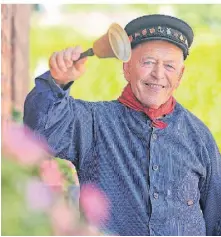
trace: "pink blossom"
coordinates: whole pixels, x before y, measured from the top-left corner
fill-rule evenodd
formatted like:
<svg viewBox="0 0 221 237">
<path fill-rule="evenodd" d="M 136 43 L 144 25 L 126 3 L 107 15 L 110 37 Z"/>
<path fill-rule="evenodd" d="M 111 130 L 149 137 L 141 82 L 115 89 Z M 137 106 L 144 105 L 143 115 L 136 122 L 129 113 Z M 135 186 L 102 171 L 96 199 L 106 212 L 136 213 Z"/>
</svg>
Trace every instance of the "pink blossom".
<svg viewBox="0 0 221 237">
<path fill-rule="evenodd" d="M 69 207 L 67 203 L 62 200 L 59 200 L 59 202 L 57 202 L 55 206 L 54 205 L 50 211 L 50 217 L 54 235 L 72 235 L 73 232 L 76 227 L 77 219 L 76 213 Z"/>
<path fill-rule="evenodd" d="M 85 215 L 88 221 L 92 224 L 96 225 L 97 226 L 101 224 L 99 223 L 106 221 L 108 217 L 109 211 L 109 203 L 108 199 L 104 193 L 97 187 L 93 184 L 86 184 L 81 187 L 80 200 L 80 204 Z"/>
<path fill-rule="evenodd" d="M 14 123 L 11 122 L 7 124 L 3 122 L 2 135 L 2 141 L 3 155 L 9 158 L 13 158 L 14 159 L 19 163 L 23 165 L 29 165 L 31 166 L 37 164 L 40 160 L 44 159 L 48 155 L 45 151 L 49 150 L 45 142 L 39 140 L 28 127 Z"/>
<path fill-rule="evenodd" d="M 56 161 L 51 159 L 52 160 L 45 160 L 41 162 L 40 167 L 40 175 L 43 181 L 52 188 L 57 191 L 61 191 L 63 187 L 64 179 L 61 172 L 60 171 L 58 165 Z"/>
<path fill-rule="evenodd" d="M 52 203 L 53 199 L 52 193 L 48 187 L 43 183 L 39 180 L 35 179 L 33 179 L 29 181 L 26 186 L 26 202 L 29 208 L 36 211 L 45 211 L 49 209 Z"/>
</svg>

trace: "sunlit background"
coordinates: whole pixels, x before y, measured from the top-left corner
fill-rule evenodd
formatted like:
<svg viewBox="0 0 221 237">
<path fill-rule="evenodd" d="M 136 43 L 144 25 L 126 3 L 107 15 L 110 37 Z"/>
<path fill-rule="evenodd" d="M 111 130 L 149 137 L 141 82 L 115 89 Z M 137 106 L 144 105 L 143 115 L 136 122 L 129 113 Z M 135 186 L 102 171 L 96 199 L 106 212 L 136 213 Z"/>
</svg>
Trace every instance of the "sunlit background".
<svg viewBox="0 0 221 237">
<path fill-rule="evenodd" d="M 221 5 L 169 5 L 135 4 L 125 5 L 115 4 L 95 5 L 62 5 L 51 2 L 46 4 L 36 4 L 32 6 L 30 22 L 29 51 L 29 76 L 30 80 L 29 91 L 34 87 L 34 78 L 48 70 L 48 60 L 52 53 L 72 46 L 81 45 L 84 50 L 92 47 L 94 41 L 106 32 L 109 27 L 114 21 L 123 27 L 131 20 L 142 15 L 159 13 L 175 16 L 188 22 L 193 28 L 195 35 L 194 43 L 190 51 L 190 55 L 186 61 L 186 70 L 181 84 L 175 95 L 176 99 L 185 107 L 197 116 L 208 126 L 221 150 L 221 53 Z M 48 235 L 53 234 L 78 235 L 82 234 L 87 235 L 98 233 L 90 225 L 87 229 L 81 220 L 76 221 L 76 209 L 74 216 L 70 216 L 64 203 L 59 199 L 54 207 L 49 200 L 52 194 L 38 195 L 38 191 L 44 189 L 42 181 L 49 183 L 42 175 L 42 167 L 39 168 L 33 154 L 29 149 L 22 150 L 15 146 L 21 137 L 27 146 L 31 145 L 29 137 L 24 138 L 23 131 L 18 128 L 16 138 L 12 138 L 10 133 L 5 133 L 5 154 L 2 160 L 2 235 Z M 92 101 L 117 99 L 126 83 L 122 71 L 122 63 L 116 59 L 99 59 L 95 56 L 87 59 L 87 70 L 83 77 L 76 81 L 72 87 L 71 92 L 72 97 Z M 78 185 L 74 168 L 57 158 L 56 162 L 60 168 L 63 179 L 62 183 L 64 187 L 63 193 L 66 197 L 70 192 L 77 197 L 78 191 L 72 184 Z M 61 216 L 68 224 L 76 223 L 72 229 L 68 229 L 67 225 L 59 226 L 55 223 L 62 223 Z M 49 174 L 53 173 L 56 166 L 54 163 L 46 169 Z M 27 163 L 30 159 L 34 162 L 31 165 Z M 53 176 L 52 181 L 61 179 Z M 40 152 L 34 148 L 33 153 Z M 40 206 L 34 206 L 39 202 Z"/>
<path fill-rule="evenodd" d="M 33 87 L 35 77 L 48 69 L 48 59 L 53 52 L 61 50 L 71 46 L 81 45 L 85 51 L 92 46 L 94 41 L 106 32 L 111 23 L 116 22 L 123 27 L 131 20 L 142 15 L 156 13 L 167 14 L 178 17 L 188 22 L 193 28 L 195 35 L 194 43 L 190 51 L 190 55 L 186 61 L 186 71 L 181 85 L 176 94 L 176 99 L 188 109 L 205 122 L 212 132 L 220 148 L 221 148 L 221 114 L 220 110 L 221 98 L 221 15 L 221 5 L 148 5 L 141 4 L 119 5 L 115 4 L 111 5 L 68 5 L 44 4 L 46 5 L 36 5 L 31 18 L 30 58 L 31 62 L 30 73 L 32 80 L 31 87 Z M 126 83 L 123 76 L 122 69 L 122 63 L 114 59 L 99 59 L 94 56 L 88 59 L 87 66 L 87 71 L 83 77 L 72 86 L 71 94 L 74 98 L 78 98 L 93 101 L 117 99 Z"/>
</svg>

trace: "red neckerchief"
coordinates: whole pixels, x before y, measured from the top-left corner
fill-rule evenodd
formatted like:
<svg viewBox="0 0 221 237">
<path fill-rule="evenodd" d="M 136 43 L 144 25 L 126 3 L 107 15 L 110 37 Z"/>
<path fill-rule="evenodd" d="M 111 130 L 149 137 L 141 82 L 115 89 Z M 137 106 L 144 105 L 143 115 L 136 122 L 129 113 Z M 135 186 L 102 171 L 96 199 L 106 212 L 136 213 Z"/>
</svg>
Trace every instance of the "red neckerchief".
<svg viewBox="0 0 221 237">
<path fill-rule="evenodd" d="M 176 102 L 176 100 L 171 96 L 167 102 L 159 107 L 158 109 L 148 108 L 142 105 L 137 99 L 133 93 L 131 87 L 129 83 L 124 89 L 121 95 L 118 99 L 121 103 L 137 111 L 141 111 L 145 113 L 151 120 L 152 122 L 152 126 L 157 127 L 155 128 L 160 128 L 162 129 L 167 127 L 167 124 L 164 122 L 157 119 L 158 118 L 164 115 L 166 115 L 172 113 L 174 109 Z"/>
</svg>

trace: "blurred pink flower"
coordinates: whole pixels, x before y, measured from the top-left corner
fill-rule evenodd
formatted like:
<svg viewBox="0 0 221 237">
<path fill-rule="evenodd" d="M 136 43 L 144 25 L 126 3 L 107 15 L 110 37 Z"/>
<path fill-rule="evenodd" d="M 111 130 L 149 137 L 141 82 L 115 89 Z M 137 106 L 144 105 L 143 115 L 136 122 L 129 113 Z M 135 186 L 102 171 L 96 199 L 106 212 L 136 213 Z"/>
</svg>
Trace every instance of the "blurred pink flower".
<svg viewBox="0 0 221 237">
<path fill-rule="evenodd" d="M 52 208 L 50 211 L 50 217 L 54 235 L 72 235 L 76 227 L 76 223 L 78 222 L 76 214 L 73 210 L 73 209 L 69 207 L 67 203 L 63 200 L 59 200 Z"/>
<path fill-rule="evenodd" d="M 96 227 L 88 225 L 88 224 L 81 221 L 79 217 L 79 213 L 77 209 L 73 208 L 67 204 L 64 200 L 60 200 L 50 211 L 49 215 L 50 217 L 53 231 L 53 235 L 57 235 L 64 236 L 64 235 L 69 236 L 96 236 L 101 235 L 99 231 Z"/>
<path fill-rule="evenodd" d="M 53 195 L 51 191 L 44 183 L 39 180 L 35 179 L 29 180 L 26 186 L 26 201 L 28 208 L 37 211 L 46 211 L 51 207 L 53 200 Z"/>
<path fill-rule="evenodd" d="M 95 225 L 98 226 L 103 222 L 107 221 L 109 213 L 109 202 L 104 192 L 103 192 L 97 187 L 93 184 L 86 184 L 81 186 L 80 199 L 80 205 L 84 213 L 86 218 L 89 222 L 90 223 Z"/>
<path fill-rule="evenodd" d="M 13 158 L 17 160 L 19 164 L 25 165 L 29 165 L 31 166 L 36 164 L 41 160 L 47 157 L 47 151 L 49 150 L 45 142 L 39 140 L 28 127 L 18 124 L 12 122 L 8 123 L 7 124 L 3 122 L 2 133 L 2 141 L 3 155 L 4 155 L 9 158 Z"/>
<path fill-rule="evenodd" d="M 62 191 L 64 182 L 64 178 L 60 170 L 56 161 L 51 159 L 52 160 L 45 160 L 41 162 L 40 167 L 40 175 L 43 181 L 53 189 L 53 190 L 58 191 Z"/>
<path fill-rule="evenodd" d="M 105 234 L 100 232 L 99 229 L 98 229 L 94 226 L 93 226 L 86 224 L 80 224 L 82 225 L 77 228 L 75 228 L 75 229 L 72 233 L 72 235 L 77 236 L 103 236 L 107 234 Z"/>
</svg>

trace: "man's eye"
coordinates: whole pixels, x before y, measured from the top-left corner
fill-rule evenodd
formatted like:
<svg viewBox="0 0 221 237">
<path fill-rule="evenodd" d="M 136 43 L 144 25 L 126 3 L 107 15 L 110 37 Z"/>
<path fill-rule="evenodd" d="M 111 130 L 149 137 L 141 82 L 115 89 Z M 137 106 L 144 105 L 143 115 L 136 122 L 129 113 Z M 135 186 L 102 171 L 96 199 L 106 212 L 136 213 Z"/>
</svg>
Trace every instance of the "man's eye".
<svg viewBox="0 0 221 237">
<path fill-rule="evenodd" d="M 166 64 L 166 68 L 167 67 L 171 69 L 175 69 L 172 65 L 168 64 Z"/>
<path fill-rule="evenodd" d="M 152 61 L 144 61 L 144 64 L 149 65 L 151 65 L 155 63 Z"/>
</svg>

